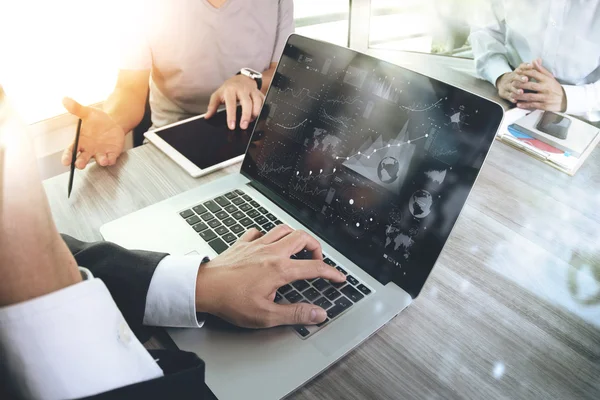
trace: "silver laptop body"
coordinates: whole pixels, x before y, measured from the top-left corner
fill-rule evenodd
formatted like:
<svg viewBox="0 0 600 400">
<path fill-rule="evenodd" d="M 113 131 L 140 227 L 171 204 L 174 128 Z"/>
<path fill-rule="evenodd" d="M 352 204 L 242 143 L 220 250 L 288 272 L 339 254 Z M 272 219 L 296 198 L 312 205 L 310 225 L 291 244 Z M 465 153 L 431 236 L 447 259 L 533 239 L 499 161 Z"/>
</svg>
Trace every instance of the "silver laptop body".
<svg viewBox="0 0 600 400">
<path fill-rule="evenodd" d="M 416 297 L 433 267 L 468 196 L 491 145 L 504 113 L 499 105 L 462 90 L 352 50 L 294 35 L 290 36 L 259 117 L 240 173 L 229 175 L 106 224 L 100 230 L 104 238 L 128 248 L 187 254 L 217 256 L 215 240 L 224 238 L 211 226 L 197 233 L 198 224 L 208 224 L 197 207 L 219 197 L 224 204 L 246 195 L 243 204 L 256 202 L 262 209 L 251 223 L 265 230 L 280 222 L 307 231 L 320 240 L 327 259 L 357 281 L 353 289 L 339 288 L 340 298 L 330 290 L 332 307 L 342 298 L 358 299 L 322 327 L 307 327 L 305 332 L 289 326 L 262 330 L 242 330 L 210 318 L 202 329 L 168 329 L 169 336 L 180 349 L 197 353 L 206 362 L 206 383 L 219 399 L 280 399 L 312 379 L 392 320 Z M 288 288 L 302 295 L 317 282 L 312 281 Z M 280 303 L 288 303 L 290 291 L 281 294 Z"/>
</svg>

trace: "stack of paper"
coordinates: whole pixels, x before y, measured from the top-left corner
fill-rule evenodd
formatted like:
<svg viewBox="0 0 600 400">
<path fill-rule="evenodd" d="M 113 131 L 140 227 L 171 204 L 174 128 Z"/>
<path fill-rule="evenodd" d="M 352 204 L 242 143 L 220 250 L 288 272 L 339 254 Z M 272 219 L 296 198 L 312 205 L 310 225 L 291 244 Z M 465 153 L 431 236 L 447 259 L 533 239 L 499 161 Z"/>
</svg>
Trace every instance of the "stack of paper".
<svg viewBox="0 0 600 400">
<path fill-rule="evenodd" d="M 562 149 L 556 148 L 556 142 L 547 138 L 545 134 L 536 130 L 534 126 L 543 111 L 531 111 L 515 108 L 506 112 L 503 122 L 496 138 L 567 174 L 574 175 L 596 146 L 600 140 L 600 130 L 584 122 L 571 117 L 571 126 L 569 130 L 569 137 L 577 143 L 577 151 L 566 152 Z"/>
</svg>

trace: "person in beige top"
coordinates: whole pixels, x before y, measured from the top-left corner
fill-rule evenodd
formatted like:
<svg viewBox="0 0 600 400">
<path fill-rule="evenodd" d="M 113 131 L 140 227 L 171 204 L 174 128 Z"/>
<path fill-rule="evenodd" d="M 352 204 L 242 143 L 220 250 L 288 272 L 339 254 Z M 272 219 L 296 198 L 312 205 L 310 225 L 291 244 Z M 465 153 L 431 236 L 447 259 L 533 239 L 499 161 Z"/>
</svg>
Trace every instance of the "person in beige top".
<svg viewBox="0 0 600 400">
<path fill-rule="evenodd" d="M 241 128 L 245 129 L 258 114 L 288 36 L 294 31 L 293 12 L 293 0 L 150 0 L 137 3 L 121 40 L 121 63 L 115 89 L 105 102 L 102 109 L 83 106 L 68 97 L 62 101 L 66 109 L 83 120 L 76 164 L 76 168 L 83 169 L 92 157 L 101 166 L 113 165 L 123 150 L 126 134 L 139 124 L 143 117 L 146 99 L 149 93 L 153 127 L 157 128 L 205 112 L 210 119 L 221 104 L 225 104 L 229 128 L 234 129 L 236 122 L 236 103 L 242 105 Z M 263 73 L 261 82 L 239 73 L 247 68 Z M 72 153 L 72 144 L 64 151 L 62 163 L 69 166 Z"/>
</svg>

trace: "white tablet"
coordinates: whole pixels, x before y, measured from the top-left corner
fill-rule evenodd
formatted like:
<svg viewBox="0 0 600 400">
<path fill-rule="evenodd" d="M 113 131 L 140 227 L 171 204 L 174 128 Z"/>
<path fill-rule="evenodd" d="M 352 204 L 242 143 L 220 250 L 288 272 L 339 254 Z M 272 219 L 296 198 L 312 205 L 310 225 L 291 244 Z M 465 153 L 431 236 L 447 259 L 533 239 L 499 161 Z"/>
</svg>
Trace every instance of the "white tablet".
<svg viewBox="0 0 600 400">
<path fill-rule="evenodd" d="M 203 115 L 191 118 L 145 133 L 145 137 L 160 149 L 193 177 L 199 177 L 243 160 L 254 126 L 252 122 L 246 131 L 239 128 L 239 122 L 241 114 L 241 107 L 238 107 L 237 128 L 232 131 L 227 128 L 226 112 L 222 110 L 208 120 Z"/>
</svg>

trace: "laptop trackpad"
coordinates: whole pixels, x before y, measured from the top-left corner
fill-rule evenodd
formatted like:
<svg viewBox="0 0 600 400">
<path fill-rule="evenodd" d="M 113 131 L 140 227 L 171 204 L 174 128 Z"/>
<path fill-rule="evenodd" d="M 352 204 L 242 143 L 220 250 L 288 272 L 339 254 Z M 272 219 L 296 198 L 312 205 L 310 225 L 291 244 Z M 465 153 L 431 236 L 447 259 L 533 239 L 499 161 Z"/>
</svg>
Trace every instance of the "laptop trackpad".
<svg viewBox="0 0 600 400">
<path fill-rule="evenodd" d="M 344 353 L 352 349 L 359 343 L 366 339 L 389 321 L 394 314 L 390 312 L 392 309 L 380 301 L 374 301 L 372 299 L 366 303 L 356 304 L 361 306 L 340 317 L 340 319 L 334 320 L 315 335 L 307 339 L 312 342 L 325 356 L 337 355 L 341 349 Z"/>
</svg>

